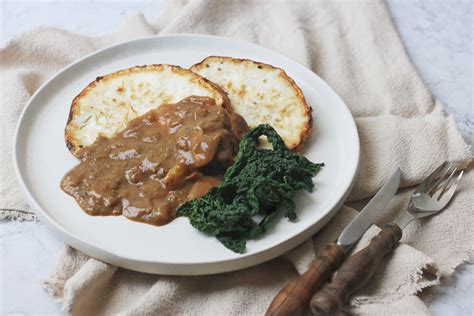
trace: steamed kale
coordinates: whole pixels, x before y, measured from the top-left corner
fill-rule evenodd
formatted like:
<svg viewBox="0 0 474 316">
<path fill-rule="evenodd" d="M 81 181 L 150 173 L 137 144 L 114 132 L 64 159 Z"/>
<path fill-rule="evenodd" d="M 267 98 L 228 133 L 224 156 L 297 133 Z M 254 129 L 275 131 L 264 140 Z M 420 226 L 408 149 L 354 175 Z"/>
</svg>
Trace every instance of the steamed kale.
<svg viewBox="0 0 474 316">
<path fill-rule="evenodd" d="M 264 233 L 269 225 L 273 221 L 280 210 L 284 211 L 287 218 L 291 220 L 296 220 L 295 205 L 292 200 L 295 192 L 302 189 L 311 192 L 314 186 L 312 179 L 324 164 L 315 164 L 304 157 L 289 151 L 280 136 L 270 125 L 264 124 L 253 129 L 244 136 L 239 145 L 239 151 L 234 164 L 228 168 L 220 185 L 213 188 L 203 197 L 187 202 L 178 209 L 178 216 L 188 216 L 192 226 L 199 230 L 216 237 L 224 246 L 238 253 L 244 252 L 247 239 L 252 239 Z M 272 145 L 273 149 L 258 148 L 258 137 L 264 134 Z M 257 222 L 256 217 L 262 218 Z"/>
</svg>

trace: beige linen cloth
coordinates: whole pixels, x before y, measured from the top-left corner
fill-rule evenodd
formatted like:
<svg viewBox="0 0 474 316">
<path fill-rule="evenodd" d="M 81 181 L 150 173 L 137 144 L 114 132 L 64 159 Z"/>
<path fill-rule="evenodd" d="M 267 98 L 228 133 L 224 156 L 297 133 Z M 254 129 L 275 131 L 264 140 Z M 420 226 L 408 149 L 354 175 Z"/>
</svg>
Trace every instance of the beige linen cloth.
<svg viewBox="0 0 474 316">
<path fill-rule="evenodd" d="M 361 142 L 360 170 L 349 200 L 355 208 L 374 193 L 399 165 L 403 173 L 402 188 L 380 219 L 379 223 L 390 221 L 405 209 L 412 189 L 440 163 L 448 159 L 467 166 L 470 159 L 469 149 L 460 136 L 453 118 L 444 116 L 441 104 L 431 95 L 408 58 L 383 1 L 221 1 L 185 0 L 168 2 L 158 19 L 150 24 L 140 14 L 127 19 L 117 31 L 106 36 L 89 37 L 49 28 L 41 28 L 21 35 L 1 50 L 1 129 L 2 133 L 1 180 L 1 216 L 28 219 L 34 215 L 23 199 L 13 174 L 11 158 L 12 133 L 21 109 L 39 86 L 64 66 L 87 54 L 107 45 L 144 36 L 175 33 L 196 33 L 215 34 L 250 41 L 275 50 L 310 68 L 331 85 L 347 104 L 356 120 Z M 135 315 L 262 315 L 275 294 L 289 280 L 306 269 L 308 264 L 327 243 L 333 240 L 356 213 L 356 209 L 345 206 L 321 232 L 288 254 L 260 265 L 239 271 L 211 276 L 186 277 L 151 275 L 121 269 L 88 257 L 69 247 L 65 247 L 58 264 L 42 286 L 62 304 L 64 311 L 77 315 L 112 314 Z M 416 295 L 425 288 L 438 284 L 440 278 L 452 275 L 456 267 L 474 256 L 473 171 L 465 176 L 454 200 L 445 211 L 436 216 L 411 223 L 404 231 L 403 241 L 392 255 L 384 261 L 373 280 L 345 307 L 348 311 L 362 315 L 429 315 L 426 294 L 423 301 Z M 359 244 L 359 249 L 378 229 L 374 225 Z"/>
</svg>

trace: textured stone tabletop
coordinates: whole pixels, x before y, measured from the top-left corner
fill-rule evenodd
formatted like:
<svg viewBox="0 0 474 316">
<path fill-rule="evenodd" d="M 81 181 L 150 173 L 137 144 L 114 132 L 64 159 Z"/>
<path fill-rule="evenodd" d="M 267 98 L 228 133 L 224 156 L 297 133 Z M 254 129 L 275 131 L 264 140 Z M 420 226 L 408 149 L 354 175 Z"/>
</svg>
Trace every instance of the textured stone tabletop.
<svg viewBox="0 0 474 316">
<path fill-rule="evenodd" d="M 471 0 L 422 1 L 389 0 L 388 5 L 403 41 L 411 58 L 434 95 L 444 104 L 446 112 L 454 116 L 465 139 L 471 146 L 474 142 L 474 105 L 473 101 L 474 73 L 474 4 Z M 40 281 L 52 268 L 58 256 L 62 243 L 40 223 L 1 221 L 0 226 L 0 313 L 5 315 L 40 314 L 60 314 L 60 308 L 49 299 L 40 286 Z M 80 1 L 76 2 L 64 1 L 43 1 L 29 2 L 13 1 L 0 1 L 0 47 L 4 45 L 19 33 L 41 25 L 49 25 L 80 33 L 91 35 L 98 35 L 106 33 L 116 28 L 122 18 L 137 11 L 144 12 L 146 18 L 151 20 L 157 17 L 164 1 L 136 1 L 106 2 Z M 442 285 L 435 290 L 431 308 L 434 315 L 474 315 L 474 265 L 468 264 L 459 268 L 454 277 L 448 280 L 442 280 Z"/>
</svg>

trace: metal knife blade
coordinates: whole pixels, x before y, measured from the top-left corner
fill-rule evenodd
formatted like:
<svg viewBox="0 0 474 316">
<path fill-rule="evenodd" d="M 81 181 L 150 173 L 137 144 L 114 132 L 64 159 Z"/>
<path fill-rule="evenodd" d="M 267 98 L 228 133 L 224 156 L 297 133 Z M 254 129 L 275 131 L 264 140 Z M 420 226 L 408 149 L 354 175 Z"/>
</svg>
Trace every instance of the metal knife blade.
<svg viewBox="0 0 474 316">
<path fill-rule="evenodd" d="M 342 232 L 337 240 L 337 244 L 349 248 L 356 242 L 357 242 L 375 220 L 377 216 L 390 201 L 395 194 L 399 186 L 401 174 L 399 167 L 395 172 L 376 194 L 361 211 L 346 227 Z"/>
</svg>

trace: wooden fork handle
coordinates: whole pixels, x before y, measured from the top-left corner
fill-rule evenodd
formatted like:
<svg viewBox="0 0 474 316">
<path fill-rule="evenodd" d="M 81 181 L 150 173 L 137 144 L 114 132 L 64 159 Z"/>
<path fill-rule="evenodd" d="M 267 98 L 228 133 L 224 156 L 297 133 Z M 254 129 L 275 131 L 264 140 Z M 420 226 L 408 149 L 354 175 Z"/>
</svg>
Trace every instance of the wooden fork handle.
<svg viewBox="0 0 474 316">
<path fill-rule="evenodd" d="M 333 271 L 337 269 L 345 258 L 346 254 L 345 248 L 332 242 L 322 251 L 318 258 L 313 261 L 310 267 L 306 272 L 289 283 L 276 295 L 266 312 L 266 316 L 285 315 L 301 315 L 314 292 L 331 276 Z"/>
<path fill-rule="evenodd" d="M 348 258 L 341 266 L 333 281 L 325 286 L 311 299 L 310 306 L 311 310 L 314 315 L 335 315 L 348 299 L 354 293 L 366 283 L 374 273 L 380 263 L 382 258 L 393 250 L 402 236 L 402 229 L 397 225 L 393 223 L 384 225 L 381 231 L 376 236 L 372 238 L 368 246 Z"/>
</svg>

